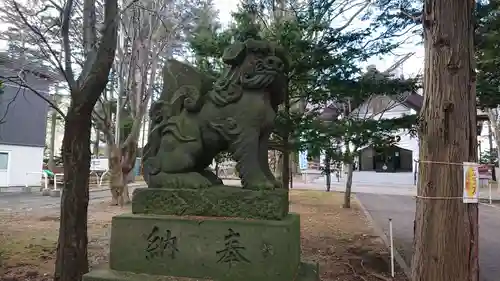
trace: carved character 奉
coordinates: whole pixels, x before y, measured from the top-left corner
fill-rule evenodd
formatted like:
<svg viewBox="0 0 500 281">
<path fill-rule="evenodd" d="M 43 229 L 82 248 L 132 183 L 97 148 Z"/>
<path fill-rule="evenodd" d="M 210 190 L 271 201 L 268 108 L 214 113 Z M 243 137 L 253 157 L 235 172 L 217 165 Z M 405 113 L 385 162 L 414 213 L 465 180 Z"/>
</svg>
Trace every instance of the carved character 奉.
<svg viewBox="0 0 500 281">
<path fill-rule="evenodd" d="M 284 50 L 267 41 L 249 39 L 244 42 L 236 42 L 226 49 L 222 59 L 230 67 L 217 79 L 203 75 L 190 66 L 171 59 L 164 68 L 164 87 L 160 100 L 151 109 L 152 128 L 143 155 L 145 178 L 151 188 L 203 188 L 223 183 L 208 168 L 216 155 L 222 151 L 229 151 L 237 163 L 244 188 L 255 189 L 272 189 L 280 185 L 271 172 L 268 161 L 268 142 L 273 126 L 278 106 L 283 100 L 287 86 L 287 71 L 288 65 Z"/>
</svg>

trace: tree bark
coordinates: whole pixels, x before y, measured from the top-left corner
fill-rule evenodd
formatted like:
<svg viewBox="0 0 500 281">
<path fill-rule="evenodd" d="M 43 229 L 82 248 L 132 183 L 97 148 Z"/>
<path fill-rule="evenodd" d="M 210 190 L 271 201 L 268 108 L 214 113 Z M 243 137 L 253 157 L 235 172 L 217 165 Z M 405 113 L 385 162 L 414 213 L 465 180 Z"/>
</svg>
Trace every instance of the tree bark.
<svg viewBox="0 0 500 281">
<path fill-rule="evenodd" d="M 352 185 L 353 171 L 353 167 L 352 163 L 348 163 L 347 166 L 347 173 L 345 190 L 344 197 L 344 201 L 343 208 L 350 208 L 351 206 L 351 195 Z"/>
<path fill-rule="evenodd" d="M 118 205 L 122 206 L 125 202 L 125 201 L 122 195 L 124 191 L 125 182 L 121 167 L 121 152 L 119 148 L 116 144 L 108 144 L 109 174 L 109 183 L 110 191 L 112 196 L 111 205 Z"/>
<path fill-rule="evenodd" d="M 90 151 L 92 119 L 92 112 L 96 103 L 106 86 L 116 50 L 118 5 L 117 0 L 104 0 L 104 20 L 101 39 L 95 52 L 91 55 L 87 55 L 78 79 L 76 81 L 72 67 L 71 50 L 69 35 L 71 14 L 74 7 L 72 1 L 67 2 L 62 13 L 61 32 L 64 54 L 64 69 L 63 73 L 70 89 L 71 103 L 66 116 L 63 143 L 64 177 L 64 185 L 62 190 L 60 224 L 54 276 L 54 281 L 81 281 L 83 274 L 88 273 L 88 264 L 87 245 L 88 241 L 87 230 L 87 216 L 89 197 L 89 180 L 91 155 Z M 84 8 L 93 6 L 95 2 L 90 0 L 84 2 Z"/>
<path fill-rule="evenodd" d="M 497 161 L 500 161 L 500 131 L 498 125 L 498 110 L 496 109 L 488 109 L 487 112 L 489 120 L 489 125 L 490 125 L 493 132 L 495 141 L 497 148 Z M 500 181 L 497 181 L 497 186 L 500 191 Z M 496 168 L 496 164 L 495 167 L 493 168 Z"/>
<path fill-rule="evenodd" d="M 64 178 L 64 187 L 62 192 L 59 237 L 57 252 L 56 267 L 54 280 L 59 281 L 76 281 L 81 280 L 82 275 L 88 272 L 87 247 L 88 238 L 87 235 L 87 213 L 89 197 L 88 184 L 89 184 L 90 162 L 91 155 L 90 150 L 91 122 L 91 114 L 92 108 L 86 108 L 78 105 L 72 104 L 69 109 L 66 118 L 63 142 Z"/>
<path fill-rule="evenodd" d="M 99 154 L 100 138 L 100 130 L 96 127 L 94 131 L 96 136 L 95 142 L 93 144 L 93 155 L 99 158 Z"/>
<path fill-rule="evenodd" d="M 328 192 L 331 190 L 331 172 L 332 174 L 331 167 L 331 161 L 329 155 L 326 155 L 325 160 L 325 168 L 326 184 L 326 188 Z"/>
<path fill-rule="evenodd" d="M 284 152 L 282 154 L 282 167 L 281 171 L 282 187 L 286 189 L 290 189 L 290 152 L 287 147 Z M 286 148 L 289 142 L 285 141 L 284 141 L 285 145 Z"/>
<path fill-rule="evenodd" d="M 131 202 L 130 197 L 127 178 L 129 174 L 133 169 L 135 165 L 135 158 L 137 150 L 137 142 L 134 142 L 130 147 L 120 148 L 117 145 L 113 144 L 108 145 L 109 157 L 109 165 L 110 179 L 109 184 L 112 197 L 111 205 L 118 205 L 122 206 Z"/>
<path fill-rule="evenodd" d="M 55 154 L 55 141 L 57 122 L 57 113 L 56 109 L 52 108 L 51 111 L 50 139 L 49 156 L 48 163 L 47 165 L 49 170 L 54 171 L 56 165 L 54 160 Z M 57 105 L 57 100 L 56 93 L 53 98 L 53 102 Z"/>
<path fill-rule="evenodd" d="M 488 164 L 491 164 L 492 174 L 492 180 L 495 181 L 496 181 L 496 175 L 495 162 L 491 156 L 492 156 L 493 146 L 493 134 L 491 125 L 491 121 L 488 121 L 488 133 L 489 149 L 490 163 Z"/>
<path fill-rule="evenodd" d="M 425 0 L 423 18 L 425 51 L 424 102 L 420 118 L 420 166 L 417 201 L 416 205 L 414 251 L 412 262 L 412 281 L 477 281 L 479 277 L 478 254 L 478 204 L 462 204 L 463 184 L 463 168 L 461 164 L 439 164 L 435 162 L 456 163 L 477 162 L 475 68 L 473 38 L 473 14 L 475 2 L 462 0 Z"/>
</svg>

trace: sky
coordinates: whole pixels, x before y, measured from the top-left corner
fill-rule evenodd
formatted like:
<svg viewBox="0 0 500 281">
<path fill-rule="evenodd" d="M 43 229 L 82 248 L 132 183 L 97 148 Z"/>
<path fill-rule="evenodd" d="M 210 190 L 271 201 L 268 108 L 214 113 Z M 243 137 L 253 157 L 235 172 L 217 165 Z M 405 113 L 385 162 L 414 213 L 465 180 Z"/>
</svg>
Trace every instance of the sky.
<svg viewBox="0 0 500 281">
<path fill-rule="evenodd" d="M 422 72 L 424 57 L 423 46 L 408 45 L 397 50 L 397 54 L 405 54 L 411 52 L 417 53 L 407 60 L 397 71 L 409 76 L 414 76 Z M 239 0 L 214 0 L 215 7 L 219 10 L 219 19 L 223 25 L 228 25 L 231 20 L 231 12 L 236 11 Z M 372 64 L 376 65 L 381 72 L 391 66 L 394 62 L 398 60 L 398 57 L 394 56 L 386 56 L 388 57 L 380 58 L 376 57 L 372 58 L 366 62 L 366 66 Z M 6 42 L 0 41 L 0 49 L 5 50 L 7 46 Z M 353 24 L 360 24 L 360 22 L 353 21 Z M 0 28 L 0 31 L 4 28 Z"/>
</svg>

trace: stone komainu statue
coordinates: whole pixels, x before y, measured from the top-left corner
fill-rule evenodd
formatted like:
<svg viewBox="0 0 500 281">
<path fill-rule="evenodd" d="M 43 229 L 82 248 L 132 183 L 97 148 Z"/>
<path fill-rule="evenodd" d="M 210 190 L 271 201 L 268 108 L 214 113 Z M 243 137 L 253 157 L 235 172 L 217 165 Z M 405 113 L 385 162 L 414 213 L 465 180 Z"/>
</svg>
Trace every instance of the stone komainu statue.
<svg viewBox="0 0 500 281">
<path fill-rule="evenodd" d="M 287 88 L 287 74 L 288 62 L 283 49 L 266 41 L 250 39 L 243 42 L 236 42 L 226 49 L 222 58 L 229 68 L 217 79 L 203 75 L 191 66 L 171 59 L 164 68 L 164 88 L 160 99 L 152 107 L 150 113 L 152 124 L 150 133 L 143 158 L 144 163 L 145 179 L 151 188 L 203 188 L 223 183 L 208 168 L 217 154 L 223 151 L 229 151 L 236 162 L 244 188 L 255 189 L 272 189 L 280 185 L 270 170 L 268 160 L 268 142 L 278 107 L 283 101 Z"/>
</svg>

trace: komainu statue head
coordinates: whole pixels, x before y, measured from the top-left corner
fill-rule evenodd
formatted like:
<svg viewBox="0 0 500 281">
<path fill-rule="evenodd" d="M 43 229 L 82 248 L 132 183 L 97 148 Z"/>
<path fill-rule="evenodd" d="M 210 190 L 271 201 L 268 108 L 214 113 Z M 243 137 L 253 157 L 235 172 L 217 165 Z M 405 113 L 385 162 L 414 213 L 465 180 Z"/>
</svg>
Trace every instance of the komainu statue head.
<svg viewBox="0 0 500 281">
<path fill-rule="evenodd" d="M 240 87 L 244 91 L 255 91 L 266 92 L 270 94 L 270 101 L 276 111 L 278 105 L 282 103 L 287 89 L 287 74 L 289 66 L 288 60 L 283 49 L 275 44 L 268 41 L 249 39 L 244 42 L 235 42 L 225 50 L 222 59 L 229 68 L 223 76 L 214 84 L 214 90 L 218 90 L 227 89 L 229 85 Z M 234 98 L 229 99 L 234 101 Z"/>
</svg>

